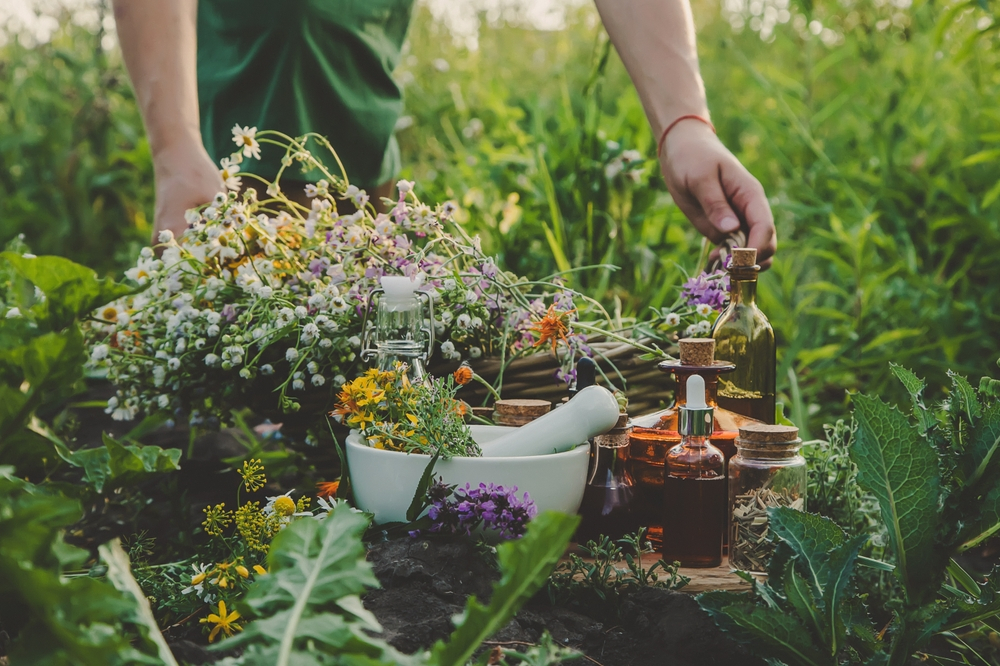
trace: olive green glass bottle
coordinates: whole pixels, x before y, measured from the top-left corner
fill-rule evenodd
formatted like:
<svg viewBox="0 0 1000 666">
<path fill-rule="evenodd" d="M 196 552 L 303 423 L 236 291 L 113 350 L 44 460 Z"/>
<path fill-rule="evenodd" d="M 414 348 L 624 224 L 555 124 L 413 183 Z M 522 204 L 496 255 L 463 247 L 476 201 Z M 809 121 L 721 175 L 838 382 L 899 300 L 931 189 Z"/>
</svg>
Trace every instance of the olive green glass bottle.
<svg viewBox="0 0 1000 666">
<path fill-rule="evenodd" d="M 719 378 L 718 393 L 718 406 L 772 425 L 775 421 L 775 389 L 776 353 L 774 333 L 770 324 L 756 302 L 757 277 L 760 269 L 756 264 L 756 249 L 735 247 L 728 272 L 730 281 L 730 303 L 717 319 L 711 335 L 716 341 L 715 360 L 735 363 L 735 371 Z"/>
</svg>

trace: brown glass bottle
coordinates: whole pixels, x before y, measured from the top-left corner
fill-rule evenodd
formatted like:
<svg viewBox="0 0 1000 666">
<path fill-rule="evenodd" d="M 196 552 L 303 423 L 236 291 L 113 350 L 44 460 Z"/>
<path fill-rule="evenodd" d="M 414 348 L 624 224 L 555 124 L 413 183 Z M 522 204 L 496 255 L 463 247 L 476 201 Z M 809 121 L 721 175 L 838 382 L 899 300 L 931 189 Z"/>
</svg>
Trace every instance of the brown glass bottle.
<svg viewBox="0 0 1000 666">
<path fill-rule="evenodd" d="M 713 328 L 712 335 L 716 342 L 715 359 L 735 364 L 735 371 L 718 382 L 718 405 L 722 408 L 747 416 L 767 424 L 775 423 L 775 387 L 776 353 L 774 334 L 771 325 L 756 304 L 757 277 L 760 269 L 756 264 L 756 250 L 749 248 L 734 248 L 733 261 L 728 270 L 730 282 L 730 303 L 720 315 Z"/>
<path fill-rule="evenodd" d="M 667 562 L 678 561 L 685 567 L 714 567 L 722 564 L 727 495 L 724 457 L 721 451 L 710 443 L 709 436 L 712 432 L 713 412 L 699 397 L 682 408 L 680 416 L 681 443 L 671 449 L 664 460 L 662 555 Z M 688 379 L 688 386 L 703 387 L 700 376 L 694 375 Z"/>
<path fill-rule="evenodd" d="M 716 393 L 720 374 L 731 372 L 735 366 L 730 363 L 717 362 L 704 366 L 684 365 L 683 350 L 681 361 L 668 361 L 658 364 L 661 371 L 673 373 L 676 378 L 675 402 L 670 408 L 642 416 L 633 419 L 629 453 L 631 473 L 636 485 L 636 513 L 639 524 L 648 528 L 648 537 L 655 547 L 660 546 L 663 528 L 661 504 L 663 500 L 664 464 L 667 453 L 682 440 L 679 431 L 679 410 L 687 403 L 686 382 L 689 375 L 698 374 L 704 378 L 706 386 L 706 403 L 713 408 L 718 406 Z M 716 408 L 710 443 L 722 451 L 727 462 L 737 452 L 734 443 L 741 426 L 759 422 L 754 419 L 724 409 Z"/>
<path fill-rule="evenodd" d="M 607 433 L 593 438 L 591 467 L 580 510 L 581 520 L 574 539 L 581 544 L 604 535 L 614 540 L 636 531 L 639 525 L 635 510 L 635 485 L 628 468 L 629 438 L 630 428 L 627 424 L 628 417 L 624 413 L 617 426 Z"/>
</svg>

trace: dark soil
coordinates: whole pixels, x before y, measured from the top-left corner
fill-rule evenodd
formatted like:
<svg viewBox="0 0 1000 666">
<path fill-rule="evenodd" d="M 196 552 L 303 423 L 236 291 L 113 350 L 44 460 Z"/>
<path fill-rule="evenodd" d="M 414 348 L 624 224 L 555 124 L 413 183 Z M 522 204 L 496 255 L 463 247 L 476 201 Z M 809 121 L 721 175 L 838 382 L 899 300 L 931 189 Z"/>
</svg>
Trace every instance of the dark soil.
<svg viewBox="0 0 1000 666">
<path fill-rule="evenodd" d="M 582 651 L 588 659 L 577 663 L 596 663 L 605 666 L 692 666 L 762 664 L 721 632 L 688 594 L 645 587 L 629 595 L 621 605 L 620 612 L 610 620 L 596 607 L 590 615 L 550 605 L 542 592 L 488 643 L 510 647 L 536 643 L 546 628 L 559 643 Z M 486 601 L 498 573 L 472 543 L 401 539 L 376 545 L 368 556 L 383 587 L 366 595 L 365 606 L 377 616 L 385 631 L 384 637 L 397 649 L 410 653 L 426 648 L 452 631 L 451 617 L 461 611 L 469 594 Z"/>
</svg>

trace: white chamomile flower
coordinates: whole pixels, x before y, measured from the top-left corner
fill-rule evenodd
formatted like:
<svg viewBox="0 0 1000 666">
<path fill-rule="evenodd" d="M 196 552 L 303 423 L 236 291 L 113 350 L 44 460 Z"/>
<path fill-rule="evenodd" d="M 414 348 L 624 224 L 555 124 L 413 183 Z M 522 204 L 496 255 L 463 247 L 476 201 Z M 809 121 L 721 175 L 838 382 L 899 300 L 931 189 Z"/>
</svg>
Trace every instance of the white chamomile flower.
<svg viewBox="0 0 1000 666">
<path fill-rule="evenodd" d="M 249 368 L 244 368 L 240 370 L 239 374 L 241 378 L 248 379 L 252 378 L 251 377 L 251 372 Z"/>
<path fill-rule="evenodd" d="M 310 373 L 314 373 L 318 372 L 318 364 L 314 361 L 310 361 L 307 365 L 307 371 Z"/>
<path fill-rule="evenodd" d="M 678 326 L 680 322 L 680 317 L 678 314 L 671 312 L 664 317 L 664 321 L 667 326 L 672 327 Z"/>
<path fill-rule="evenodd" d="M 326 380 L 324 376 L 320 374 L 314 374 L 311 378 L 311 383 L 315 386 L 319 387 L 324 385 Z"/>
<path fill-rule="evenodd" d="M 451 278 L 448 278 L 442 281 L 442 287 L 447 291 L 453 291 L 457 286 L 457 281 Z"/>
<path fill-rule="evenodd" d="M 180 361 L 177 357 L 173 357 L 168 360 L 167 364 L 170 370 L 175 370 L 179 369 L 180 365 Z"/>
<path fill-rule="evenodd" d="M 233 140 L 238 148 L 238 152 L 241 151 L 244 157 L 251 157 L 260 160 L 260 145 L 255 136 L 257 129 L 256 127 L 241 127 L 237 124 L 232 128 Z"/>
<path fill-rule="evenodd" d="M 692 324 L 686 327 L 685 332 L 685 337 L 692 337 L 696 334 L 697 330 L 697 326 Z"/>
<path fill-rule="evenodd" d="M 711 330 L 711 324 L 706 320 L 696 323 L 696 329 L 699 334 L 708 334 Z"/>
<path fill-rule="evenodd" d="M 206 333 L 209 337 L 215 337 L 219 335 L 220 331 L 220 327 L 216 324 L 212 324 L 207 328 Z"/>
<path fill-rule="evenodd" d="M 356 348 L 360 347 L 361 343 L 361 339 L 355 335 L 348 338 L 348 342 L 352 347 Z"/>
<path fill-rule="evenodd" d="M 92 349 L 91 354 L 91 361 L 99 361 L 105 359 L 109 355 L 110 349 L 107 344 L 99 344 Z"/>
<path fill-rule="evenodd" d="M 258 292 L 258 296 L 262 299 L 270 299 L 273 295 L 273 289 L 269 286 L 264 285 L 260 288 Z"/>
<path fill-rule="evenodd" d="M 303 379 L 295 379 L 292 383 L 293 390 L 299 391 L 303 389 L 305 385 Z"/>
<path fill-rule="evenodd" d="M 346 376 L 339 374 L 334 377 L 333 381 L 335 385 L 341 386 L 347 382 Z"/>
<path fill-rule="evenodd" d="M 241 178 L 236 175 L 240 170 L 239 165 L 227 156 L 220 161 L 220 175 L 227 189 L 235 191 L 239 191 L 242 186 Z"/>
<path fill-rule="evenodd" d="M 482 357 L 482 350 L 478 347 L 469 347 L 469 354 L 470 358 L 476 359 Z"/>
<path fill-rule="evenodd" d="M 478 294 L 474 291 L 466 291 L 465 298 L 465 302 L 469 304 L 473 304 L 477 302 L 479 298 Z"/>
<path fill-rule="evenodd" d="M 159 243 L 163 244 L 170 243 L 174 238 L 173 232 L 169 229 L 165 229 L 160 231 L 158 235 L 158 239 Z"/>
<path fill-rule="evenodd" d="M 218 355 L 210 353 L 205 357 L 204 361 L 207 366 L 213 367 L 219 363 L 220 358 Z"/>
<path fill-rule="evenodd" d="M 706 317 L 710 315 L 712 311 L 712 307 L 705 303 L 697 305 L 696 310 L 697 314 L 701 316 Z"/>
<path fill-rule="evenodd" d="M 157 397 L 157 402 L 158 406 L 162 409 L 166 409 L 170 404 L 170 400 L 169 396 L 165 394 L 162 394 Z"/>
<path fill-rule="evenodd" d="M 294 313 L 297 318 L 301 319 L 305 318 L 308 314 L 308 309 L 304 306 L 299 306 L 295 307 Z"/>
<path fill-rule="evenodd" d="M 479 329 L 483 327 L 483 320 L 479 317 L 472 317 L 470 324 L 471 328 L 475 329 Z"/>
<path fill-rule="evenodd" d="M 260 367 L 260 371 L 262 375 L 268 376 L 274 374 L 274 369 L 272 365 L 268 364 L 265 364 Z"/>
<path fill-rule="evenodd" d="M 413 190 L 414 184 L 412 181 L 402 180 L 397 182 L 397 189 L 399 193 L 400 197 L 405 197 L 409 192 Z"/>
<path fill-rule="evenodd" d="M 344 312 L 349 308 L 346 302 L 341 296 L 334 296 L 330 301 L 330 307 L 333 312 L 339 314 Z"/>
<path fill-rule="evenodd" d="M 319 347 L 325 349 L 329 349 L 333 345 L 332 341 L 328 338 L 321 338 L 318 343 Z"/>
<path fill-rule="evenodd" d="M 289 348 L 286 350 L 285 357 L 286 361 L 291 362 L 296 361 L 299 357 L 299 353 L 297 349 L 293 348 Z"/>
<path fill-rule="evenodd" d="M 457 316 L 456 322 L 457 326 L 463 329 L 468 329 L 471 325 L 471 318 L 468 314 L 464 313 Z"/>
</svg>

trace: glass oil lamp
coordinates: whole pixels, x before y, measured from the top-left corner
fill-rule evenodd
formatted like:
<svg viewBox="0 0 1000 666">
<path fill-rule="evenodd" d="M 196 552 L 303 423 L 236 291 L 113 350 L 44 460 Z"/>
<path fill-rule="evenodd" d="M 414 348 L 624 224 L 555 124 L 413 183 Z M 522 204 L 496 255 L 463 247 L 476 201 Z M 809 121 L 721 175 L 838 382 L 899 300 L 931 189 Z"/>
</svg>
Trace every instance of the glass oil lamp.
<svg viewBox="0 0 1000 666">
<path fill-rule="evenodd" d="M 640 526 L 647 526 L 650 541 L 658 548 L 661 543 L 662 531 L 663 471 L 665 458 L 668 452 L 681 441 L 679 422 L 680 409 L 687 403 L 687 378 L 697 373 L 704 379 L 706 388 L 706 403 L 714 408 L 714 420 L 712 432 L 709 437 L 711 444 L 721 450 L 727 462 L 736 453 L 735 440 L 742 425 L 759 423 L 759 421 L 718 407 L 717 392 L 720 375 L 733 372 L 736 366 L 732 362 L 715 361 L 714 356 L 715 341 L 710 338 L 688 338 L 679 341 L 680 360 L 665 361 L 659 364 L 659 370 L 674 374 L 677 383 L 674 403 L 670 408 L 633 418 L 629 445 L 630 470 L 636 486 L 636 511 Z"/>
<path fill-rule="evenodd" d="M 366 316 L 363 325 L 364 337 L 361 356 L 366 362 L 374 358 L 379 371 L 392 371 L 398 363 L 406 364 L 412 381 L 424 381 L 427 376 L 425 366 L 433 351 L 434 339 L 433 328 L 430 324 L 433 320 L 433 301 L 428 293 L 419 291 L 423 283 L 423 273 L 412 278 L 404 276 L 382 276 L 380 288 L 372 292 L 369 308 L 375 306 L 375 324 L 371 327 Z M 427 305 L 426 314 L 420 300 L 425 300 Z"/>
</svg>

